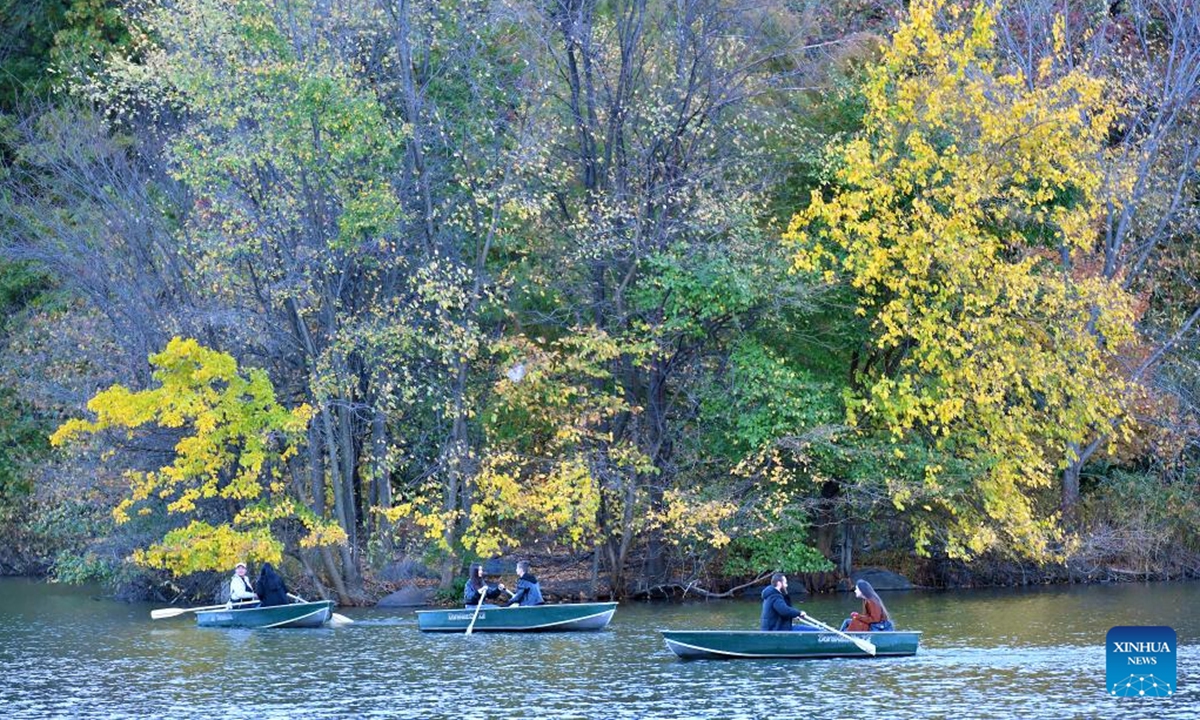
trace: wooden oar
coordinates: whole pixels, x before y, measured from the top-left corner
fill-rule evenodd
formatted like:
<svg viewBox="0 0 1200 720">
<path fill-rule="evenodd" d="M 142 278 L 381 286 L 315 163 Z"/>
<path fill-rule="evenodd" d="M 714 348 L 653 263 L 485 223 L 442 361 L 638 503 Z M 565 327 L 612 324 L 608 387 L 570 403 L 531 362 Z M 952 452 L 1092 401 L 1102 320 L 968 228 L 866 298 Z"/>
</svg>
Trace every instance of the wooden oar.
<svg viewBox="0 0 1200 720">
<path fill-rule="evenodd" d="M 807 614 L 802 612 L 800 619 L 831 632 L 852 642 L 862 650 L 872 656 L 876 655 L 876 647 L 869 641 L 853 637 L 818 620 Z"/>
<path fill-rule="evenodd" d="M 466 636 L 471 636 L 475 622 L 487 594 L 485 585 L 483 589 L 480 592 L 480 599 L 475 610 L 472 618 L 465 633 Z"/>
<path fill-rule="evenodd" d="M 336 626 L 352 624 L 354 621 L 346 616 L 336 613 L 331 613 L 330 620 L 330 624 Z M 307 600 L 297 595 L 288 592 L 287 596 L 296 601 L 302 603 L 307 603 Z"/>
<path fill-rule="evenodd" d="M 236 603 L 228 604 L 224 603 L 219 605 L 189 608 L 163 608 L 152 610 L 150 614 L 153 619 L 163 619 L 177 616 L 185 613 L 207 611 L 223 609 L 232 606 L 244 605 L 259 602 L 256 600 L 251 601 L 240 601 Z"/>
</svg>

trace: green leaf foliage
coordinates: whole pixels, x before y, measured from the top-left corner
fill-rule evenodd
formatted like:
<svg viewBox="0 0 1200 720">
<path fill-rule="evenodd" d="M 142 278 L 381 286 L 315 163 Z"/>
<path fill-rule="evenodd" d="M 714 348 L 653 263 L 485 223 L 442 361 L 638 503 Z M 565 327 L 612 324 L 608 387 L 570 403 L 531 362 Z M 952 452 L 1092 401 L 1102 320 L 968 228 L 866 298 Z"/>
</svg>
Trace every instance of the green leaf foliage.
<svg viewBox="0 0 1200 720">
<path fill-rule="evenodd" d="M 803 573 L 829 571 L 833 569 L 834 565 L 816 549 L 806 544 L 808 529 L 801 523 L 785 519 L 781 527 L 733 539 L 726 551 L 723 571 L 732 576 L 755 576 L 767 571 L 790 573 Z"/>
<path fill-rule="evenodd" d="M 818 381 L 811 373 L 751 338 L 747 338 L 735 347 L 729 358 L 729 377 L 726 385 L 713 387 L 701 403 L 701 424 L 709 430 L 706 446 L 732 459 L 739 460 L 750 452 L 760 450 L 781 437 L 800 435 L 811 429 L 837 422 L 842 412 L 838 388 L 831 383 Z"/>
</svg>

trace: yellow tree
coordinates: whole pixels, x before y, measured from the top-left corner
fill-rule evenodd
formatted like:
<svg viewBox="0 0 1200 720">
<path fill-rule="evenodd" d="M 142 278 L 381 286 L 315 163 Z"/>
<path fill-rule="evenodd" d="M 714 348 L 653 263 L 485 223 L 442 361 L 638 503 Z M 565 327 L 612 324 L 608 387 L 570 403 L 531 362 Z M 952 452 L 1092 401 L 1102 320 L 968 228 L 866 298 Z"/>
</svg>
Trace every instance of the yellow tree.
<svg viewBox="0 0 1200 720">
<path fill-rule="evenodd" d="M 891 482 L 896 507 L 913 507 L 918 549 L 925 552 L 936 538 L 951 555 L 963 556 L 1001 547 L 1039 558 L 1056 548 L 1061 532 L 1047 489 L 1071 459 L 1073 445 L 1119 422 L 1130 390 L 1115 370 L 1117 353 L 1134 340 L 1134 298 L 1099 272 L 1096 230 L 1103 208 L 1100 198 L 1104 142 L 1113 117 L 1102 82 L 1080 69 L 1052 75 L 1055 58 L 1045 58 L 1034 78 L 1002 66 L 994 47 L 996 8 L 982 2 L 969 12 L 940 0 L 920 0 L 894 36 L 865 85 L 864 131 L 835 150 L 833 179 L 825 195 L 814 194 L 810 206 L 794 216 L 784 239 L 794 248 L 796 268 L 847 282 L 857 291 L 858 313 L 872 320 L 872 359 L 849 406 L 850 422 L 878 425 L 899 438 L 924 437 L 942 452 L 970 462 L 976 469 L 970 482 L 953 483 L 935 462 L 926 468 L 923 485 Z"/>
<path fill-rule="evenodd" d="M 615 479 L 622 474 L 650 471 L 649 461 L 628 439 L 616 441 L 610 425 L 619 417 L 637 417 L 638 409 L 630 406 L 607 366 L 623 355 L 644 353 L 645 348 L 620 342 L 595 328 L 581 328 L 557 340 L 531 339 L 523 335 L 494 342 L 489 350 L 507 371 L 494 385 L 492 401 L 484 408 L 482 419 L 488 441 L 471 478 L 471 503 L 448 511 L 441 505 L 436 481 L 390 511 L 391 518 L 411 517 L 431 541 L 446 543 L 445 527 L 462 525 L 462 545 L 482 557 L 519 547 L 524 536 L 576 547 L 591 547 L 602 533 L 602 497 L 607 496 L 608 504 L 632 515 L 647 512 L 643 492 L 623 493 Z"/>
<path fill-rule="evenodd" d="M 345 542 L 345 533 L 335 524 L 324 522 L 290 493 L 283 470 L 307 427 L 311 412 L 307 404 L 290 410 L 278 404 L 271 381 L 262 369 L 241 370 L 232 356 L 203 347 L 196 340 L 174 338 L 161 353 L 150 357 L 156 387 L 136 392 L 119 385 L 100 392 L 87 403 L 95 420 L 73 419 L 61 425 L 50 440 L 58 446 L 84 435 L 113 429 L 132 436 L 137 429 L 152 425 L 181 432 L 172 463 L 153 471 L 128 471 L 129 494 L 112 510 L 117 523 L 127 522 L 133 513 L 152 516 L 157 510 L 184 520 L 151 546 L 134 552 L 133 561 L 181 575 L 204 570 L 226 570 L 242 559 L 279 562 L 284 544 L 271 532 L 274 521 L 291 520 L 306 529 L 300 545 L 310 547 Z M 212 504 L 237 508 L 225 523 L 212 523 L 194 517 Z"/>
</svg>

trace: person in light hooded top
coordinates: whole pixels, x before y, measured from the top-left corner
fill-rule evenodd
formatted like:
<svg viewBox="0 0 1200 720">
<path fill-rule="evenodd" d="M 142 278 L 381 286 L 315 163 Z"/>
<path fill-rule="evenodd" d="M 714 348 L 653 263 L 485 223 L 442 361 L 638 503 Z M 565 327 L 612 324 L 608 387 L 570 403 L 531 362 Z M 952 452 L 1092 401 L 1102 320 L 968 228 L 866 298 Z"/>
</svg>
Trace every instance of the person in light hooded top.
<svg viewBox="0 0 1200 720">
<path fill-rule="evenodd" d="M 246 575 L 247 570 L 245 562 L 238 562 L 235 568 L 235 575 L 231 578 L 230 583 L 229 601 L 233 603 L 257 601 L 258 597 L 250 580 Z"/>
</svg>

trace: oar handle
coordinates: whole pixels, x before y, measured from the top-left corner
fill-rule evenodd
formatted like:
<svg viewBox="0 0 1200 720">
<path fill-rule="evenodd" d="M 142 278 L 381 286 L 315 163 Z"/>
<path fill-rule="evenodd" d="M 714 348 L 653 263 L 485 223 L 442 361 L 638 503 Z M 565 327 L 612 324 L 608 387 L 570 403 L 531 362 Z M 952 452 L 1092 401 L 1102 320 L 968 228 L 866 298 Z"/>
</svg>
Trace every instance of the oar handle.
<svg viewBox="0 0 1200 720">
<path fill-rule="evenodd" d="M 800 619 L 825 630 L 842 636 L 848 639 L 854 639 L 841 631 L 801 611 Z"/>
<path fill-rule="evenodd" d="M 468 636 L 472 634 L 474 624 L 484 601 L 486 598 L 486 586 L 479 591 L 480 597 L 471 620 L 466 630 L 465 635 Z"/>
<path fill-rule="evenodd" d="M 348 617 L 331 611 L 330 619 L 332 624 L 337 625 L 344 625 L 353 624 L 354 621 Z M 298 603 L 308 603 L 308 601 L 302 597 L 292 593 L 287 593 L 288 597 Z"/>
<path fill-rule="evenodd" d="M 813 624 L 852 642 L 861 649 L 872 656 L 876 654 L 876 647 L 869 641 L 853 637 L 820 621 L 801 611 L 800 619 Z"/>
<path fill-rule="evenodd" d="M 236 606 L 259 602 L 256 600 L 249 601 L 240 601 L 233 603 L 225 603 L 217 605 L 188 608 L 163 608 L 151 610 L 151 619 L 163 619 L 177 616 L 186 613 L 199 612 L 223 609 L 232 606 Z"/>
</svg>

